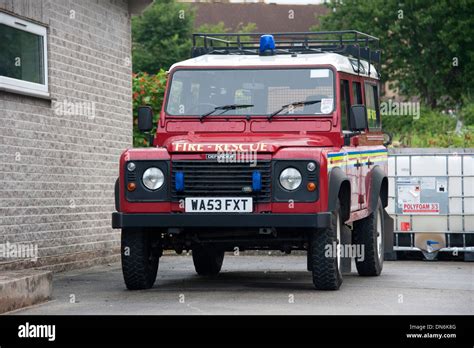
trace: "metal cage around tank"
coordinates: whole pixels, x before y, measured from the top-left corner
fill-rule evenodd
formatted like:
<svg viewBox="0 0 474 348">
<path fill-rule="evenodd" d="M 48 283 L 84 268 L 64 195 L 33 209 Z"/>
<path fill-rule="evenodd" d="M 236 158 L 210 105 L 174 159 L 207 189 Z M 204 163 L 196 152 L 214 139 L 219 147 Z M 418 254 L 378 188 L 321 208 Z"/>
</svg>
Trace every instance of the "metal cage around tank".
<svg viewBox="0 0 474 348">
<path fill-rule="evenodd" d="M 389 204 L 387 208 L 388 213 L 393 217 L 395 223 L 394 240 L 394 251 L 422 251 L 427 258 L 433 258 L 439 252 L 465 252 L 472 256 L 474 249 L 474 149 L 421 149 L 406 148 L 402 149 L 390 149 L 389 156 Z"/>
</svg>

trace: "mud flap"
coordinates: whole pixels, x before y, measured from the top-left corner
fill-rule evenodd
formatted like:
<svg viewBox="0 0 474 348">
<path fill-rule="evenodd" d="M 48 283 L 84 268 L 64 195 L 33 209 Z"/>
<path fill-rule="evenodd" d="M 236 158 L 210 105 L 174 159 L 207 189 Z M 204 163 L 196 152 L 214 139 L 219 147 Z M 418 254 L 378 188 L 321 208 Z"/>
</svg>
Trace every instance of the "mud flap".
<svg viewBox="0 0 474 348">
<path fill-rule="evenodd" d="M 393 261 L 397 259 L 396 251 L 393 250 L 394 242 L 394 221 L 392 217 L 387 213 L 384 208 L 384 260 Z"/>
<path fill-rule="evenodd" d="M 353 244 L 352 243 L 352 232 L 350 228 L 346 225 L 342 225 L 341 232 L 341 240 L 340 242 L 342 246 L 349 245 Z M 350 274 L 351 272 L 352 258 L 350 257 L 341 257 L 341 274 Z"/>
</svg>

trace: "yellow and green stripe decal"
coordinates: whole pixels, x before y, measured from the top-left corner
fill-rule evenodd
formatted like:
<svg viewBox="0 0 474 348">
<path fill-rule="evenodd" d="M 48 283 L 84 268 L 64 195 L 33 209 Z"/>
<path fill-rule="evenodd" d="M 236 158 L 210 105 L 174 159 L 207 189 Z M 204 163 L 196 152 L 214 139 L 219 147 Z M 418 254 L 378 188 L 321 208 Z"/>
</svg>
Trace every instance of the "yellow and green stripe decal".
<svg viewBox="0 0 474 348">
<path fill-rule="evenodd" d="M 380 150 L 357 151 L 353 152 L 346 152 L 328 153 L 328 168 L 347 166 L 354 165 L 358 163 L 363 164 L 367 164 L 368 159 L 375 164 L 380 164 L 387 161 L 387 150 L 378 149 Z"/>
</svg>

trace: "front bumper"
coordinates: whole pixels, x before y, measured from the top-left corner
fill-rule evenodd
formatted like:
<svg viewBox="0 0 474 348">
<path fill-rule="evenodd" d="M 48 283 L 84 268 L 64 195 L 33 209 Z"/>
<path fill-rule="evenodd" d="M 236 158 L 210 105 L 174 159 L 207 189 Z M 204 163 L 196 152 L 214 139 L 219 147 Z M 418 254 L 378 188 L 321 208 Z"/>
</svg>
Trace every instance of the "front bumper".
<svg viewBox="0 0 474 348">
<path fill-rule="evenodd" d="M 112 228 L 119 228 L 147 227 L 166 228 L 209 228 L 213 227 L 224 228 L 268 228 L 272 227 L 277 228 L 325 228 L 330 225 L 331 213 L 327 212 L 308 214 L 217 214 L 185 213 L 174 214 L 166 213 L 154 213 L 130 214 L 118 212 L 112 213 Z"/>
</svg>

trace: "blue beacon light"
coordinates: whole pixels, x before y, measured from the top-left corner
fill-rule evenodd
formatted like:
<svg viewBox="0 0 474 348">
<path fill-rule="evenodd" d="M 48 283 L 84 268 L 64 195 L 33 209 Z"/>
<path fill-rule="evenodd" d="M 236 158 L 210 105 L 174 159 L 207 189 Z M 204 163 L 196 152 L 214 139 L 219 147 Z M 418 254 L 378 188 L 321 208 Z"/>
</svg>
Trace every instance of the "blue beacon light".
<svg viewBox="0 0 474 348">
<path fill-rule="evenodd" d="M 260 55 L 272 55 L 274 54 L 275 46 L 275 41 L 273 35 L 262 35 L 260 38 L 260 46 L 259 51 Z"/>
</svg>

